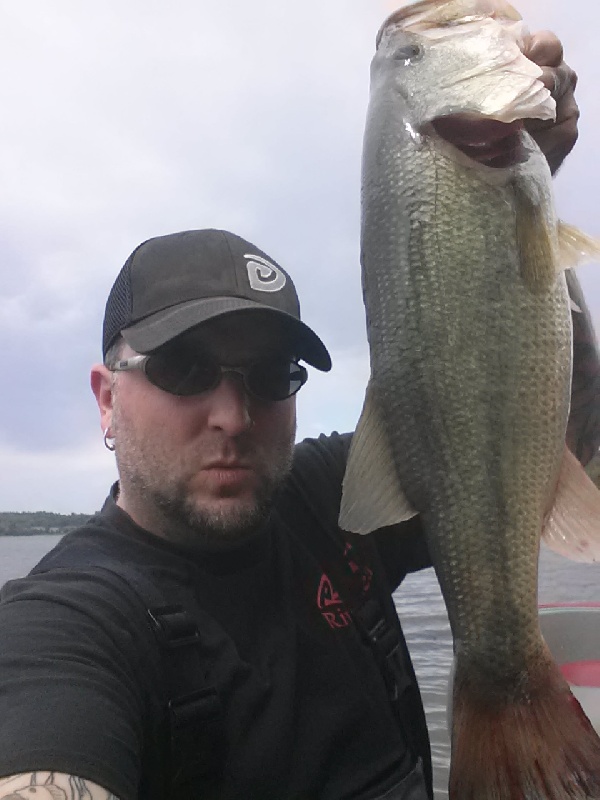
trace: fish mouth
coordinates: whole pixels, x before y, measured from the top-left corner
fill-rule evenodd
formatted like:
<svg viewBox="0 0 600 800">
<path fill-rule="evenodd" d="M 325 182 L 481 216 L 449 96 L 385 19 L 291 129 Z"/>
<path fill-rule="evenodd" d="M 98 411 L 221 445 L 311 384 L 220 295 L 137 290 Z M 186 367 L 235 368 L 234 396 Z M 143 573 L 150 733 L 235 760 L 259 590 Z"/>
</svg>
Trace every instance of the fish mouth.
<svg viewBox="0 0 600 800">
<path fill-rule="evenodd" d="M 455 114 L 435 118 L 431 123 L 437 135 L 456 148 L 473 161 L 492 168 L 508 168 L 523 162 L 526 157 L 522 133 L 524 126 L 522 120 L 507 123 L 475 114 Z"/>
</svg>

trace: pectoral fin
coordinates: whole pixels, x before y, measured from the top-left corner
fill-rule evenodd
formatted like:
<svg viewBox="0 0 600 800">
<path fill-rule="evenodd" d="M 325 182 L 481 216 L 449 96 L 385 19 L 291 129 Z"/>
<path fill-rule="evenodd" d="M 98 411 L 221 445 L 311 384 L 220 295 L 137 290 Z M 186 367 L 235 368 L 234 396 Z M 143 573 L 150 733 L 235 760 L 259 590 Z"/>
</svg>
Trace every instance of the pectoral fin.
<svg viewBox="0 0 600 800">
<path fill-rule="evenodd" d="M 590 562 L 600 562 L 600 491 L 572 453 L 566 446 L 553 506 L 546 520 L 542 538 L 548 546 L 560 554 L 575 561 Z"/>
<path fill-rule="evenodd" d="M 515 183 L 516 225 L 517 243 L 520 260 L 521 274 L 525 284 L 532 293 L 538 294 L 548 290 L 553 284 L 557 274 L 567 269 L 571 269 L 585 262 L 600 261 L 600 239 L 587 235 L 572 225 L 559 221 L 556 228 L 548 217 L 544 203 L 538 198 L 533 198 L 519 185 Z"/>
<path fill-rule="evenodd" d="M 539 294 L 549 290 L 556 280 L 556 274 L 559 268 L 554 226 L 550 225 L 545 206 L 538 197 L 534 198 L 518 183 L 514 183 L 514 191 L 516 214 L 516 233 L 522 279 L 527 288 L 534 294 Z"/>
<path fill-rule="evenodd" d="M 417 513 L 410 504 L 400 486 L 388 437 L 374 390 L 370 383 L 367 388 L 363 410 L 352 441 L 345 474 L 339 520 L 340 527 L 345 530 L 362 534 L 409 519 Z"/>
</svg>

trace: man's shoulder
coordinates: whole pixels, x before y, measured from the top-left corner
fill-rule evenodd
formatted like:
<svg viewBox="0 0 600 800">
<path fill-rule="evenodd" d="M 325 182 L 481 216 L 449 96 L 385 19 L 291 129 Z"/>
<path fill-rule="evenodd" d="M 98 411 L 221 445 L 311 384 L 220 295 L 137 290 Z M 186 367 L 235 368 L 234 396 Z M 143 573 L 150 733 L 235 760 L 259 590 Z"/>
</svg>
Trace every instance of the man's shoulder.
<svg viewBox="0 0 600 800">
<path fill-rule="evenodd" d="M 329 519 L 329 525 L 337 518 L 342 489 L 342 483 L 351 440 L 351 434 L 340 434 L 335 432 L 329 435 L 322 435 L 317 438 L 308 438 L 296 444 L 291 469 L 282 498 L 287 505 L 295 499 L 305 504 L 321 518 Z"/>
<path fill-rule="evenodd" d="M 117 562 L 124 557 L 131 558 L 131 554 L 141 549 L 134 541 L 128 542 L 104 513 L 100 512 L 93 516 L 82 526 L 65 535 L 34 567 L 31 574 L 38 574 L 56 569 L 70 567 L 77 569 L 83 569 L 97 564 L 113 561 Z"/>
<path fill-rule="evenodd" d="M 361 537 L 341 531 L 338 527 L 338 520 L 345 470 L 352 439 L 352 433 L 339 434 L 334 432 L 330 435 L 305 440 L 296 445 L 293 465 L 288 485 L 288 491 L 283 500 L 295 510 L 303 506 L 309 509 L 327 531 L 331 532 L 335 537 L 350 538 L 355 542 L 363 539 L 376 546 L 380 553 L 392 586 L 397 586 L 407 573 L 431 566 L 431 561 L 419 517 L 374 531 L 369 537 Z"/>
<path fill-rule="evenodd" d="M 342 482 L 352 438 L 352 434 L 348 433 L 341 434 L 334 432 L 328 435 L 321 435 L 316 438 L 307 438 L 296 444 L 295 448 L 291 475 L 292 479 L 299 478 L 305 482 L 322 486 L 324 480 L 326 485 L 341 487 Z"/>
<path fill-rule="evenodd" d="M 76 572 L 84 572 L 98 568 L 112 569 L 120 574 L 127 570 L 165 574 L 171 571 L 175 574 L 181 570 L 181 556 L 165 542 L 138 527 L 118 508 L 110 497 L 102 510 L 93 516 L 82 526 L 64 536 L 57 545 L 38 562 L 31 572 L 31 576 L 50 573 L 54 571 L 71 569 Z"/>
<path fill-rule="evenodd" d="M 341 433 L 334 431 L 329 434 L 322 434 L 317 437 L 308 437 L 297 443 L 294 450 L 294 459 L 307 457 L 311 454 L 328 454 L 333 457 L 346 459 L 348 454 L 353 434 L 349 432 L 345 433 Z"/>
<path fill-rule="evenodd" d="M 0 592 L 0 601 L 3 606 L 20 601 L 30 601 L 51 617 L 67 607 L 73 613 L 83 613 L 100 622 L 122 624 L 124 617 L 140 622 L 150 602 L 148 596 L 153 586 L 152 605 L 161 605 L 162 592 L 159 580 L 170 572 L 148 545 L 120 533 L 106 516 L 99 512 L 83 526 L 64 536 L 36 565 L 28 575 L 8 582 Z M 179 574 L 173 569 L 173 580 Z M 24 613 L 16 608 L 13 613 Z"/>
</svg>

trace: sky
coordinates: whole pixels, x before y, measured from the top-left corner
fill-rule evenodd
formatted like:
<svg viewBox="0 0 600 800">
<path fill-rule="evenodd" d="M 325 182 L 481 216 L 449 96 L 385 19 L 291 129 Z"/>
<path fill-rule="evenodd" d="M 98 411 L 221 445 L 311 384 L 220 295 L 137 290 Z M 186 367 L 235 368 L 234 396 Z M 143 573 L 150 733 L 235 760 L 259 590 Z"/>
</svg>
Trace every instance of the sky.
<svg viewBox="0 0 600 800">
<path fill-rule="evenodd" d="M 369 372 L 359 268 L 360 158 L 375 33 L 393 6 L 383 0 L 305 0 L 300 4 L 269 0 L 126 0 L 52 0 L 0 0 L 0 106 L 0 348 L 2 367 L 0 398 L 0 511 L 92 512 L 99 508 L 115 475 L 114 457 L 103 448 L 96 404 L 89 388 L 89 366 L 101 358 L 101 324 L 107 292 L 129 253 L 145 238 L 191 228 L 218 227 L 235 231 L 268 253 L 292 274 L 300 296 L 303 316 L 329 346 L 335 367 L 327 376 L 314 371 L 298 398 L 299 438 L 333 430 L 352 430 L 358 418 Z M 596 0 L 525 0 L 517 6 L 532 30 L 549 28 L 561 36 L 567 60 L 579 73 L 580 141 L 554 183 L 560 217 L 600 237 L 598 136 L 600 67 L 595 51 L 600 13 Z M 600 268 L 590 265 L 578 270 L 594 319 L 600 328 Z"/>
</svg>

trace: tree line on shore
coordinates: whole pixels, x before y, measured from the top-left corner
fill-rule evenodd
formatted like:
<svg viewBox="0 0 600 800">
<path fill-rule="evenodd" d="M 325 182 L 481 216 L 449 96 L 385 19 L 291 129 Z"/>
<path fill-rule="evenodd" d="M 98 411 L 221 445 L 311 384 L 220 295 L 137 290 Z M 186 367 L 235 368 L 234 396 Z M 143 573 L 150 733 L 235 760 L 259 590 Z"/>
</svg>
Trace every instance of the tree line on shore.
<svg viewBox="0 0 600 800">
<path fill-rule="evenodd" d="M 37 535 L 50 534 L 63 535 L 85 523 L 91 514 L 63 514 L 39 511 L 37 512 L 0 512 L 0 536 L 15 535 Z"/>
</svg>

